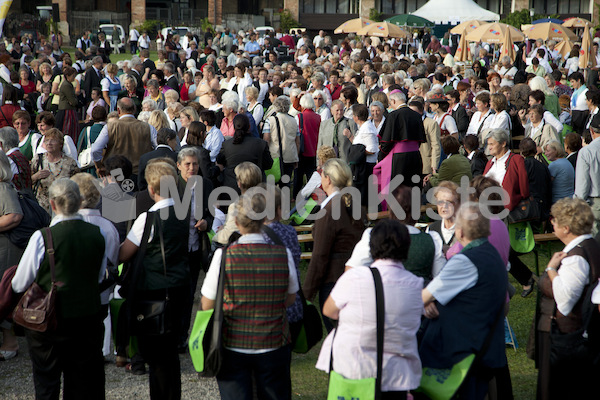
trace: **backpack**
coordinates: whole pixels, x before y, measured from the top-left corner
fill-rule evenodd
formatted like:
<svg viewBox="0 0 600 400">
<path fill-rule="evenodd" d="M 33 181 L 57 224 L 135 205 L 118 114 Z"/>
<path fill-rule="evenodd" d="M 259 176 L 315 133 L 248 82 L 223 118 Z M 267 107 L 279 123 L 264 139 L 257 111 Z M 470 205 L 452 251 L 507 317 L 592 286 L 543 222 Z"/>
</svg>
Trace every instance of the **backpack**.
<svg viewBox="0 0 600 400">
<path fill-rule="evenodd" d="M 44 227 L 48 227 L 51 221 L 50 216 L 45 209 L 41 207 L 33 196 L 25 192 L 18 192 L 19 203 L 23 212 L 23 218 L 19 225 L 7 232 L 9 240 L 16 246 L 23 249 L 25 248 L 34 232 Z"/>
</svg>

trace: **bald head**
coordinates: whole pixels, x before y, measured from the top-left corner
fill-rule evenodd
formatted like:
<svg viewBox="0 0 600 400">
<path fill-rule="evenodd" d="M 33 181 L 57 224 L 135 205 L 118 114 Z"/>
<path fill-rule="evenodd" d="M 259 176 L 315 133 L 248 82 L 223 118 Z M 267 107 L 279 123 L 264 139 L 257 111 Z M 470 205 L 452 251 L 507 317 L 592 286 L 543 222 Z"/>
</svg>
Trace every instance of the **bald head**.
<svg viewBox="0 0 600 400">
<path fill-rule="evenodd" d="M 136 108 L 131 98 L 127 97 L 122 97 L 124 98 L 119 99 L 117 103 L 117 108 L 119 112 L 121 115 L 130 114 L 135 114 Z"/>
</svg>

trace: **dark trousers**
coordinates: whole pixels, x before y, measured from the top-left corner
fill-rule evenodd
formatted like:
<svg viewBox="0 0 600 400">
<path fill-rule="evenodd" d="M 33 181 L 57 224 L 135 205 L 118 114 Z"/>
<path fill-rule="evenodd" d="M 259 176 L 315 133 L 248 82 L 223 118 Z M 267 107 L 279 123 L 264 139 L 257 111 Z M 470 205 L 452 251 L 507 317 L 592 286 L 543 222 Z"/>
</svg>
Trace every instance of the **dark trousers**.
<svg viewBox="0 0 600 400">
<path fill-rule="evenodd" d="M 136 54 L 138 50 L 137 43 L 138 45 L 138 41 L 130 41 L 130 46 L 131 54 Z"/>
<path fill-rule="evenodd" d="M 519 257 L 519 253 L 515 252 L 511 247 L 509 254 L 509 259 L 511 266 L 510 272 L 513 276 L 521 285 L 526 286 L 533 275 L 530 269 L 521 261 Z"/>
<path fill-rule="evenodd" d="M 284 183 L 280 180 L 279 184 L 277 185 L 281 188 L 286 187 L 290 187 L 292 183 L 292 179 L 295 167 L 295 163 L 282 163 L 283 167 L 283 170 L 281 175 L 282 177 L 287 175 L 287 179 L 288 179 L 287 183 Z"/>
<path fill-rule="evenodd" d="M 179 344 L 184 345 L 187 340 L 191 321 L 194 298 L 197 287 L 200 271 L 202 267 L 202 248 L 188 254 L 188 263 L 190 271 L 191 281 L 190 286 L 189 295 L 186 301 L 181 320 L 182 325 L 181 328 L 181 334 Z M 202 244 L 200 244 L 201 248 Z"/>
<path fill-rule="evenodd" d="M 293 190 L 294 198 L 296 198 L 298 194 L 304 185 L 304 177 L 306 177 L 308 181 L 316 169 L 316 157 L 308 157 L 300 155 L 299 158 L 298 168 L 296 169 L 294 181 L 294 186 Z"/>
<path fill-rule="evenodd" d="M 319 292 L 319 301 L 321 313 L 322 313 L 323 307 L 330 293 L 335 285 L 335 283 L 325 283 L 320 287 Z M 322 315 L 323 322 L 326 329 L 328 333 L 336 326 L 336 321 L 332 320 L 329 318 Z"/>
<path fill-rule="evenodd" d="M 224 357 L 223 363 L 220 371 L 216 378 L 219 387 L 221 398 L 225 400 L 253 400 L 253 376 L 256 383 L 256 393 L 259 400 L 291 400 L 291 378 L 290 374 L 291 352 L 290 346 L 285 346 L 279 349 L 267 353 L 257 354 L 245 354 L 224 349 L 223 353 Z"/>
<path fill-rule="evenodd" d="M 33 368 L 33 378 L 37 400 L 59 400 L 62 374 L 64 378 L 64 400 L 88 398 L 92 400 L 105 399 L 105 384 L 104 365 L 102 353 L 103 333 L 103 327 L 100 315 L 96 314 L 92 316 L 66 319 L 59 319 L 57 330 L 50 332 L 37 332 L 25 328 L 25 332 Z"/>
<path fill-rule="evenodd" d="M 169 288 L 170 305 L 173 330 L 169 333 L 162 335 L 152 335 L 138 334 L 138 344 L 140 353 L 149 366 L 150 398 L 154 400 L 181 400 L 181 374 L 178 348 L 182 314 L 188 297 L 189 287 Z M 164 290 L 160 291 L 146 292 L 140 295 L 140 300 L 155 300 L 164 299 L 165 294 Z"/>
</svg>

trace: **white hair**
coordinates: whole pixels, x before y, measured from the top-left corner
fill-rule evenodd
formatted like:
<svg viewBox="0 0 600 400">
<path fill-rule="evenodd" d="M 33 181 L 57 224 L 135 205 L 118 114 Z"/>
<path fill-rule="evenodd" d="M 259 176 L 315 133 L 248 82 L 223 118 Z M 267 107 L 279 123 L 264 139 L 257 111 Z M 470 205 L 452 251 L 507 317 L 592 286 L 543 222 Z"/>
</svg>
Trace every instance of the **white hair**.
<svg viewBox="0 0 600 400">
<path fill-rule="evenodd" d="M 310 109 L 315 110 L 315 104 L 314 100 L 312 96 L 308 94 L 304 94 L 300 99 L 300 106 L 304 109 Z"/>
</svg>

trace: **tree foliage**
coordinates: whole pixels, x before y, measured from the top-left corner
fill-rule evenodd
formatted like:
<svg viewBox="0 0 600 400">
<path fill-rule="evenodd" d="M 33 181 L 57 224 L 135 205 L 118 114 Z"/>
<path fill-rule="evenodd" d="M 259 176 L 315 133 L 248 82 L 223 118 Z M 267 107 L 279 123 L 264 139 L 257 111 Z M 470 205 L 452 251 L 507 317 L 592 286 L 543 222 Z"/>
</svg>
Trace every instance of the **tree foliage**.
<svg viewBox="0 0 600 400">
<path fill-rule="evenodd" d="M 369 19 L 375 22 L 381 22 L 382 20 L 383 13 L 380 12 L 376 10 L 378 9 L 372 8 L 369 11 Z"/>
<path fill-rule="evenodd" d="M 286 9 L 284 9 L 280 14 L 280 28 L 281 28 L 283 32 L 289 32 L 290 29 L 296 28 L 300 27 L 300 24 L 293 17 L 290 10 Z"/>
</svg>

